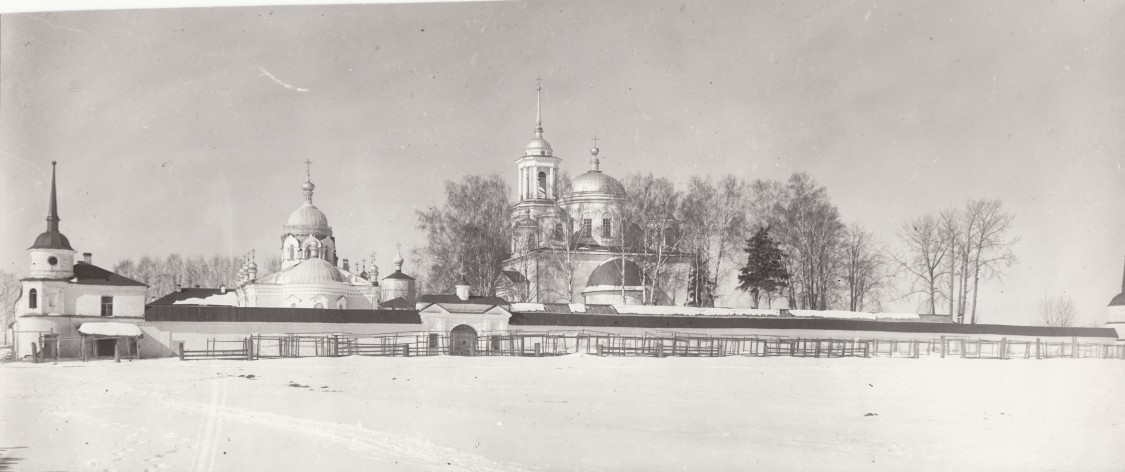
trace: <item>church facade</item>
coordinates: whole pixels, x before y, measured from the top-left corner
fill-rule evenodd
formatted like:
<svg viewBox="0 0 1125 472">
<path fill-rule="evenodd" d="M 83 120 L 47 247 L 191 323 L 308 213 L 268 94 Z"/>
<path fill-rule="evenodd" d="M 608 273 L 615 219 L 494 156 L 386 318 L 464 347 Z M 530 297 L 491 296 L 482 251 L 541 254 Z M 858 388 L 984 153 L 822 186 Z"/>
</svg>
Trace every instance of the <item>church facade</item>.
<svg viewBox="0 0 1125 472">
<path fill-rule="evenodd" d="M 538 95 L 535 133 L 515 162 L 517 173 L 517 200 L 511 209 L 512 238 L 511 245 L 512 257 L 503 262 L 503 273 L 497 294 L 510 301 L 520 302 L 589 304 L 594 305 L 629 304 L 685 305 L 687 298 L 686 277 L 690 259 L 684 254 L 663 255 L 660 270 L 645 270 L 643 251 L 623 222 L 623 212 L 628 196 L 624 186 L 616 179 L 600 170 L 600 148 L 591 148 L 588 171 L 574 178 L 565 188 L 560 181 L 561 161 L 543 135 L 540 95 Z"/>
</svg>

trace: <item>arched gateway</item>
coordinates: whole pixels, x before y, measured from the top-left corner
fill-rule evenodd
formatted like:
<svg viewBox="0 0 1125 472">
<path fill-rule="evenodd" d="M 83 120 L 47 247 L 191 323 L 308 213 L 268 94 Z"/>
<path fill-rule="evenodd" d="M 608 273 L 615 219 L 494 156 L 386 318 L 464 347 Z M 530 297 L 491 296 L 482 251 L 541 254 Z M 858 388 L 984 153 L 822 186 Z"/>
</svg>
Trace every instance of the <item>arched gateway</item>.
<svg viewBox="0 0 1125 472">
<path fill-rule="evenodd" d="M 453 328 L 450 333 L 450 355 L 471 356 L 475 354 L 477 342 L 477 332 L 472 327 L 462 324 Z"/>
</svg>

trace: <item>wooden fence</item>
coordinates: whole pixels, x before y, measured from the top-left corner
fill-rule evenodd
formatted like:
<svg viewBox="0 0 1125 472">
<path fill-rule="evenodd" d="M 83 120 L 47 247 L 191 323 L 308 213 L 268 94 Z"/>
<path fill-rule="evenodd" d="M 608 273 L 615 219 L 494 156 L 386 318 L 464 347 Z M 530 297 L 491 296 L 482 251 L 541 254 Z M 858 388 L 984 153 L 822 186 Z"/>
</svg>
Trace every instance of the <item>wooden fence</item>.
<svg viewBox="0 0 1125 472">
<path fill-rule="evenodd" d="M 178 342 L 176 351 L 182 360 L 205 358 L 254 359 L 268 358 L 364 356 L 407 357 L 461 354 L 476 356 L 519 356 L 536 357 L 583 353 L 605 356 L 670 357 L 808 357 L 812 358 L 877 357 L 917 358 L 926 357 L 957 357 L 967 359 L 1030 359 L 1077 358 L 1125 359 L 1125 344 L 1079 343 L 1076 337 L 1068 341 L 991 340 L 944 337 L 934 339 L 904 340 L 816 338 L 792 338 L 784 336 L 712 336 L 703 334 L 662 331 L 633 335 L 582 330 L 535 332 L 512 331 L 481 334 L 468 348 L 453 350 L 450 337 L 436 333 L 410 332 L 375 335 L 354 335 L 342 333 L 312 333 L 273 335 L 254 335 L 238 340 L 207 339 L 205 349 L 186 350 L 182 341 Z"/>
</svg>

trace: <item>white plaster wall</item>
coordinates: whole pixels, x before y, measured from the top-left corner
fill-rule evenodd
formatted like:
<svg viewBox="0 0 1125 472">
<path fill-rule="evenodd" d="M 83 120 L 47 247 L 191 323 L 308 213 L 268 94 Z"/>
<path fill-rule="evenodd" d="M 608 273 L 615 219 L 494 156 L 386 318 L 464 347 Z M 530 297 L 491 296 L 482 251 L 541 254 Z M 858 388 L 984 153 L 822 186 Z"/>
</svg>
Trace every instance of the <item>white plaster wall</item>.
<svg viewBox="0 0 1125 472">
<path fill-rule="evenodd" d="M 74 251 L 46 249 L 29 250 L 29 260 L 30 264 L 29 273 L 29 277 L 34 278 L 68 278 L 73 277 Z M 53 256 L 59 259 L 55 265 L 49 264 L 48 259 Z"/>
<path fill-rule="evenodd" d="M 113 317 L 144 317 L 145 286 L 107 286 L 71 284 L 66 287 L 66 314 L 72 314 L 84 316 L 101 316 L 101 296 L 112 296 L 114 304 Z"/>
</svg>

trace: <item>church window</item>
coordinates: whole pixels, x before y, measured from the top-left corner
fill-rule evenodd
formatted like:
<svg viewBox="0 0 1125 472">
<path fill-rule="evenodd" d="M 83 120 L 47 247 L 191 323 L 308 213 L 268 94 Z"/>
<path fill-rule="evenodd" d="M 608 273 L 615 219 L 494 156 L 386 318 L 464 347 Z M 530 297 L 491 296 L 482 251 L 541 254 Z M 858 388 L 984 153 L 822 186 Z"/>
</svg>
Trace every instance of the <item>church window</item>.
<svg viewBox="0 0 1125 472">
<path fill-rule="evenodd" d="M 30 289 L 28 296 L 29 297 L 28 302 L 29 303 L 28 307 L 32 309 L 37 308 L 38 303 L 37 296 L 38 294 L 36 289 Z"/>
<path fill-rule="evenodd" d="M 288 249 L 288 260 L 294 260 L 295 258 L 295 247 L 293 246 L 289 246 Z"/>
<path fill-rule="evenodd" d="M 325 306 L 321 303 L 316 303 L 313 308 L 316 309 L 323 309 L 324 307 Z"/>
<path fill-rule="evenodd" d="M 47 261 L 49 265 L 53 266 L 57 264 L 58 264 L 58 259 L 54 256 L 50 256 Z"/>
<path fill-rule="evenodd" d="M 530 250 L 531 249 L 535 248 L 535 238 L 534 234 L 528 234 L 527 237 L 526 244 L 526 248 Z"/>
<path fill-rule="evenodd" d="M 546 179 L 546 172 L 538 172 L 538 198 L 546 198 L 546 186 L 547 188 Z"/>
<path fill-rule="evenodd" d="M 100 316 L 113 316 L 113 296 L 101 296 L 101 309 Z"/>
<path fill-rule="evenodd" d="M 587 218 L 582 220 L 582 237 L 592 237 L 592 220 Z"/>
<path fill-rule="evenodd" d="M 553 237 L 555 240 L 559 240 L 563 239 L 563 227 L 562 223 L 556 223 L 554 227 L 554 232 Z"/>
<path fill-rule="evenodd" d="M 607 218 L 603 218 L 602 223 L 602 237 L 607 238 L 611 237 L 612 231 L 611 233 L 612 226 L 611 219 Z"/>
</svg>

